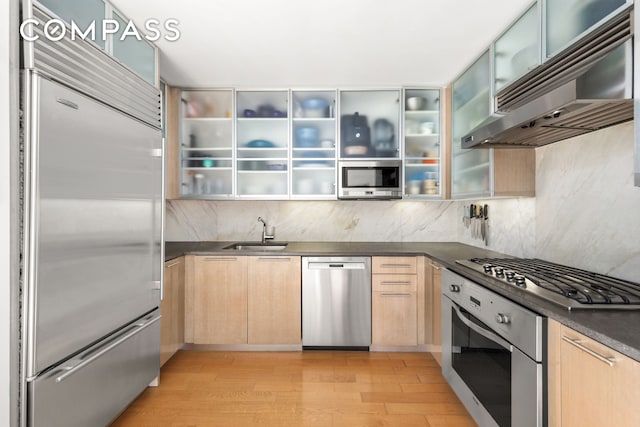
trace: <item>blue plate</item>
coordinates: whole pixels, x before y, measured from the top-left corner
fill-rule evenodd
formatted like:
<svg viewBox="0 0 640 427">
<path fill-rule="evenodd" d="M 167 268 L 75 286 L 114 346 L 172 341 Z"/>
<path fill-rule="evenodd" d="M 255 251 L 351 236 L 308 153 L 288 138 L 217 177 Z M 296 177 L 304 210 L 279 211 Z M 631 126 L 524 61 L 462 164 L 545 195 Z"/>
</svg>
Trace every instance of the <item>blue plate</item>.
<svg viewBox="0 0 640 427">
<path fill-rule="evenodd" d="M 254 148 L 271 148 L 275 147 L 275 144 L 269 141 L 265 140 L 252 140 L 246 144 L 247 147 Z"/>
</svg>

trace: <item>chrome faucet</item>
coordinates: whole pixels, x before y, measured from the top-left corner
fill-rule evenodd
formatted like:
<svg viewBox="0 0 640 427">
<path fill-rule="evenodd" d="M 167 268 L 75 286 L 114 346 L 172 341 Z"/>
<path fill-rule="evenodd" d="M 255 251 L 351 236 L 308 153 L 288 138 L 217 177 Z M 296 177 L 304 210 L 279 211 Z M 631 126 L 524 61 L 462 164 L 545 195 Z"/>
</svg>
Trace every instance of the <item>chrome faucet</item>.
<svg viewBox="0 0 640 427">
<path fill-rule="evenodd" d="M 265 244 L 267 239 L 268 240 L 273 240 L 275 237 L 275 233 L 273 234 L 267 234 L 267 225 L 265 221 L 262 217 L 258 217 L 258 221 L 262 223 L 263 224 L 262 237 L 262 243 Z"/>
</svg>

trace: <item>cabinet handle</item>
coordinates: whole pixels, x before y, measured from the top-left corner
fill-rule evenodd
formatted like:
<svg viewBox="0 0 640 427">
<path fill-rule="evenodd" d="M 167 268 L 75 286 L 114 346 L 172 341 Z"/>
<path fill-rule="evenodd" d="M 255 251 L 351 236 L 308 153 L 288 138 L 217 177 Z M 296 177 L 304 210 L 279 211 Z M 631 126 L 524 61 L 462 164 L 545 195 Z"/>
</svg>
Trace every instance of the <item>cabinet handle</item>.
<svg viewBox="0 0 640 427">
<path fill-rule="evenodd" d="M 409 293 L 382 293 L 381 296 L 384 297 L 410 297 L 413 296 Z"/>
<path fill-rule="evenodd" d="M 264 256 L 262 257 L 258 257 L 259 260 L 270 261 L 290 261 L 291 259 L 290 257 L 286 257 L 270 256 Z"/>
<path fill-rule="evenodd" d="M 574 346 L 592 356 L 602 362 L 605 363 L 611 367 L 615 366 L 615 358 L 609 357 L 604 356 L 590 349 L 581 343 L 580 339 L 573 339 L 562 335 L 562 340 Z"/>
<path fill-rule="evenodd" d="M 384 281 L 380 283 L 383 285 L 409 285 L 412 283 L 408 281 Z"/>
<path fill-rule="evenodd" d="M 175 266 L 179 265 L 182 263 L 179 261 L 177 262 L 176 262 L 172 264 L 166 266 L 165 268 L 171 268 Z"/>
<path fill-rule="evenodd" d="M 205 256 L 204 261 L 224 261 L 233 262 L 237 261 L 237 258 L 235 257 L 206 257 Z"/>
<path fill-rule="evenodd" d="M 382 264 L 381 267 L 384 268 L 410 268 L 413 266 L 410 264 Z"/>
<path fill-rule="evenodd" d="M 442 270 L 442 267 L 436 265 L 432 263 L 430 263 L 431 267 L 436 270 Z"/>
</svg>

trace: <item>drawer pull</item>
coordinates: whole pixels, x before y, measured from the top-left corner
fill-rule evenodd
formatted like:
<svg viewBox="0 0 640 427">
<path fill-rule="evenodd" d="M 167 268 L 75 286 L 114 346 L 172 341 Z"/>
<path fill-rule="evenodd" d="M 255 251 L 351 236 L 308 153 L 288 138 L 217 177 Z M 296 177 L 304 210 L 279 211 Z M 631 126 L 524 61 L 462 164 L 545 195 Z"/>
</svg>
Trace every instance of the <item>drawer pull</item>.
<svg viewBox="0 0 640 427">
<path fill-rule="evenodd" d="M 607 357 L 600 354 L 590 349 L 582 344 L 579 339 L 573 339 L 562 335 L 562 339 L 566 342 L 574 346 L 590 355 L 604 363 L 608 364 L 612 368 L 615 364 L 615 359 L 611 357 Z"/>
<path fill-rule="evenodd" d="M 442 270 L 442 267 L 439 266 L 432 263 L 430 264 L 433 269 L 438 270 Z"/>
<path fill-rule="evenodd" d="M 233 257 L 206 257 L 205 256 L 204 261 L 210 262 L 208 261 L 223 261 L 232 262 L 237 261 L 237 258 Z"/>
<path fill-rule="evenodd" d="M 385 281 L 381 282 L 381 285 L 411 285 L 411 282 L 407 281 Z"/>
<path fill-rule="evenodd" d="M 382 264 L 381 267 L 384 268 L 410 268 L 414 266 L 411 264 Z"/>
<path fill-rule="evenodd" d="M 181 264 L 181 262 L 179 261 L 177 262 L 176 262 L 166 266 L 166 268 L 171 268 Z"/>
<path fill-rule="evenodd" d="M 384 297 L 410 297 L 413 296 L 409 293 L 382 293 L 381 296 Z"/>
<path fill-rule="evenodd" d="M 264 256 L 262 257 L 258 257 L 259 260 L 270 261 L 290 261 L 291 259 L 290 257 L 286 257 L 270 256 Z"/>
</svg>

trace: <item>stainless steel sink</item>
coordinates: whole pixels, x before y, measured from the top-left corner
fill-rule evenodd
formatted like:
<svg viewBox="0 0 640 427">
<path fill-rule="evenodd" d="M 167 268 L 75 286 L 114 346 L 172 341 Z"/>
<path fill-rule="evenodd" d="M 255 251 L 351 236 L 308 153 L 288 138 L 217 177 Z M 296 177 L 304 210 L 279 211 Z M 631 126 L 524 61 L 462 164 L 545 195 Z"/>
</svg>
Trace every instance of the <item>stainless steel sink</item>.
<svg viewBox="0 0 640 427">
<path fill-rule="evenodd" d="M 223 248 L 225 250 L 248 251 L 279 251 L 285 249 L 289 243 L 281 243 L 269 242 L 265 243 L 253 242 L 241 242 L 232 244 Z"/>
</svg>

